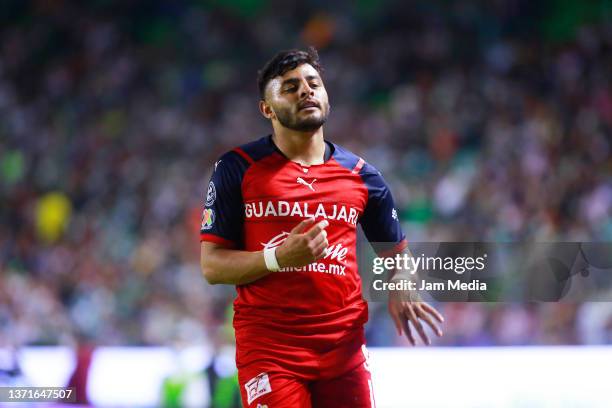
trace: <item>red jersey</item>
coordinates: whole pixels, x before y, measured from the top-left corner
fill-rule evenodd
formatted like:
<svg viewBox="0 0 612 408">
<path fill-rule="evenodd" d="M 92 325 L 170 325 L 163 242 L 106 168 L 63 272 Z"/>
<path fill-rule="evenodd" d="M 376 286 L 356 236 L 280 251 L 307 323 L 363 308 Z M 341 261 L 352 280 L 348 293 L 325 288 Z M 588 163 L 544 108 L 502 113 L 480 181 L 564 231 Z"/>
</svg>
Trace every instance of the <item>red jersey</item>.
<svg viewBox="0 0 612 408">
<path fill-rule="evenodd" d="M 368 241 L 394 243 L 399 251 L 406 245 L 389 188 L 378 171 L 362 159 L 337 145 L 326 142 L 331 155 L 323 164 L 304 166 L 287 159 L 273 143 L 270 135 L 226 153 L 215 164 L 215 169 L 208 187 L 201 229 L 201 240 L 222 244 L 230 248 L 257 251 L 280 245 L 295 226 L 306 218 L 314 217 L 316 221 L 327 220 L 330 225 L 326 228 L 329 245 L 325 257 L 301 268 L 284 268 L 249 284 L 237 286 L 237 296 L 234 302 L 234 326 L 236 334 L 238 368 L 263 359 L 270 365 L 303 374 L 307 378 L 331 375 L 344 369 L 340 363 L 342 344 L 363 340 L 363 327 L 368 317 L 367 305 L 362 296 L 356 251 L 357 225 L 361 225 Z"/>
</svg>

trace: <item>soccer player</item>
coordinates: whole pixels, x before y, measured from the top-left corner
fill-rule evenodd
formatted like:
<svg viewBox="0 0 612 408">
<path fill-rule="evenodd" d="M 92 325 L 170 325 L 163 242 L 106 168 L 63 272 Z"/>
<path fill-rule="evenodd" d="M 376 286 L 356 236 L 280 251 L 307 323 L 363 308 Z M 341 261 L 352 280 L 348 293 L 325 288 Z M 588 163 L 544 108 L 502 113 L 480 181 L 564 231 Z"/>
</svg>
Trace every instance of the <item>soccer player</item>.
<svg viewBox="0 0 612 408">
<path fill-rule="evenodd" d="M 324 139 L 323 128 L 330 111 L 328 97 L 321 75 L 322 71 L 316 49 L 292 50 L 278 53 L 259 71 L 260 111 L 271 122 L 273 133 L 227 152 L 216 162 L 206 197 L 201 228 L 201 268 L 209 284 L 236 284 L 237 296 L 234 302 L 234 325 L 236 337 L 236 362 L 244 407 L 254 408 L 307 407 L 374 407 L 373 394 L 363 327 L 368 317 L 367 305 L 362 296 L 356 256 L 356 228 L 359 223 L 369 241 L 393 243 L 395 253 L 403 250 L 407 244 L 396 213 L 391 193 L 379 172 L 361 158 L 341 147 Z M 412 325 L 428 345 L 421 320 L 430 325 L 436 334 L 442 335 L 434 320 L 443 321 L 438 312 L 426 303 L 391 300 L 388 308 L 400 335 L 403 331 L 413 345 Z"/>
</svg>

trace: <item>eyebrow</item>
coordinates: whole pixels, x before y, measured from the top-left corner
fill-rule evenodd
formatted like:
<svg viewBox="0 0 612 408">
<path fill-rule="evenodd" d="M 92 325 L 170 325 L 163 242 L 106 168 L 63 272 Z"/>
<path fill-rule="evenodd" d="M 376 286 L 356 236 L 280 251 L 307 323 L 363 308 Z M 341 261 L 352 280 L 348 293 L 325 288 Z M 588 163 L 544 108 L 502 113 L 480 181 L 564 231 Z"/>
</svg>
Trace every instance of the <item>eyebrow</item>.
<svg viewBox="0 0 612 408">
<path fill-rule="evenodd" d="M 299 79 L 297 78 L 291 78 L 284 80 L 281 84 L 281 86 L 283 86 L 287 84 L 294 84 L 299 83 Z M 315 80 L 319 80 L 319 77 L 314 75 L 310 75 L 306 76 L 306 78 L 307 81 Z"/>
</svg>

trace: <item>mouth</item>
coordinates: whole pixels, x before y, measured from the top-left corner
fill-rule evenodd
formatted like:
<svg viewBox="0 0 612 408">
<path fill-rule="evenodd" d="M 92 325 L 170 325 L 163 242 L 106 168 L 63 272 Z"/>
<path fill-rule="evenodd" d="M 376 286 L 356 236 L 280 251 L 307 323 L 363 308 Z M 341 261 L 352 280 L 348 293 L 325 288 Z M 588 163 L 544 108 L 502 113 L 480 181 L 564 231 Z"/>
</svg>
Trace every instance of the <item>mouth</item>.
<svg viewBox="0 0 612 408">
<path fill-rule="evenodd" d="M 298 110 L 303 110 L 313 108 L 321 109 L 318 103 L 314 101 L 306 101 L 298 106 Z"/>
</svg>

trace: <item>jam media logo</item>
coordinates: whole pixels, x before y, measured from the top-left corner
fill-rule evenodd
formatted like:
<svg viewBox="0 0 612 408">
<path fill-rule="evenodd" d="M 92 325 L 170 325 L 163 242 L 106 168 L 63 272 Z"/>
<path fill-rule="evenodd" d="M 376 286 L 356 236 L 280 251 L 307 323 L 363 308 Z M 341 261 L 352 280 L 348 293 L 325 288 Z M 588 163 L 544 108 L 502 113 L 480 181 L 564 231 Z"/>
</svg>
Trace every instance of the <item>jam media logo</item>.
<svg viewBox="0 0 612 408">
<path fill-rule="evenodd" d="M 269 378 L 267 373 L 264 372 L 259 374 L 255 377 L 248 381 L 245 385 L 248 401 L 249 406 L 253 401 L 261 396 L 271 392 L 272 390 L 270 383 Z"/>
<path fill-rule="evenodd" d="M 214 210 L 210 209 L 204 209 L 202 216 L 202 220 L 201 227 L 202 230 L 208 230 L 212 228 L 215 220 L 215 215 Z"/>
</svg>

